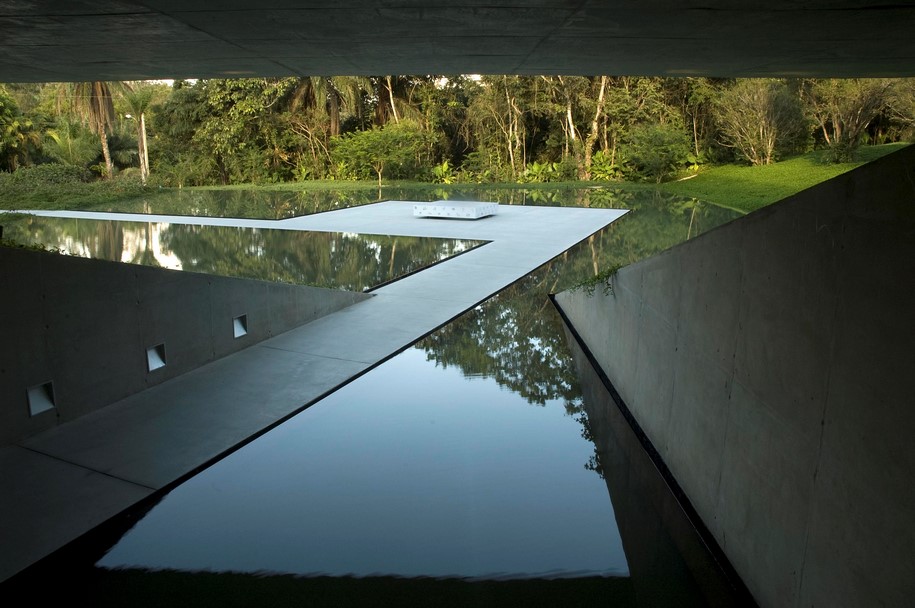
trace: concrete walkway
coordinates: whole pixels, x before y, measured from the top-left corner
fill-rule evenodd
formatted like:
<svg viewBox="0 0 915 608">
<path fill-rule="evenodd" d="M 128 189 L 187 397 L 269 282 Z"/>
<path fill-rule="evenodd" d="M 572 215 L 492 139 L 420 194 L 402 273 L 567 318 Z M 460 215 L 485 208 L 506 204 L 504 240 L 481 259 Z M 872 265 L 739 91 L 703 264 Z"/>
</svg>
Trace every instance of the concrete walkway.
<svg viewBox="0 0 915 608">
<path fill-rule="evenodd" d="M 76 212 L 32 212 L 59 217 L 234 226 L 488 240 L 488 244 L 376 290 L 375 297 L 256 345 L 0 451 L 0 581 L 7 578 L 139 500 L 177 480 L 279 420 L 295 412 L 410 345 L 623 215 L 626 211 L 571 208 L 501 206 L 498 215 L 475 221 L 413 218 L 411 202 L 388 202 L 279 221 Z"/>
</svg>

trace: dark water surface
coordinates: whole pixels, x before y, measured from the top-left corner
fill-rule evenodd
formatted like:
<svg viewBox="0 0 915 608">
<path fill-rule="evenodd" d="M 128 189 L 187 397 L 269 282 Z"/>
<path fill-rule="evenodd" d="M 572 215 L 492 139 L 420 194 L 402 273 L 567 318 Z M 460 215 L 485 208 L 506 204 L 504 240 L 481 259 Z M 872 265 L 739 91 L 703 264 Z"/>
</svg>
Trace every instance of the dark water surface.
<svg viewBox="0 0 915 608">
<path fill-rule="evenodd" d="M 84 573 L 78 599 L 94 605 L 191 605 L 669 606 L 738 605 L 729 583 L 685 521 L 626 425 L 622 424 L 581 354 L 574 355 L 562 323 L 546 295 L 571 287 L 602 269 L 635 261 L 732 219 L 737 214 L 711 206 L 648 193 L 642 199 L 606 200 L 601 204 L 629 206 L 631 213 L 381 365 L 147 505 L 125 515 L 25 573 L 21 580 L 42 580 L 48 569 L 73 568 Z"/>
<path fill-rule="evenodd" d="M 482 241 L 452 239 L 216 226 L 65 218 L 17 215 L 3 219 L 5 237 L 21 243 L 40 244 L 76 256 L 218 275 L 359 291 L 373 288 L 480 245 Z"/>
<path fill-rule="evenodd" d="M 104 567 L 342 575 L 378 575 L 485 578 L 606 575 L 629 575 L 607 490 L 598 476 L 584 467 L 593 450 L 559 398 L 535 405 L 513 391 L 501 389 L 494 378 L 465 376 L 459 368 L 444 368 L 429 360 L 422 345 L 399 355 L 173 490 L 97 564 Z"/>
<path fill-rule="evenodd" d="M 582 187 L 560 185 L 534 188 L 514 187 L 488 187 L 484 185 L 449 185 L 436 188 L 386 185 L 381 189 L 311 189 L 275 191 L 266 190 L 212 189 L 180 189 L 164 190 L 146 197 L 113 203 L 100 207 L 92 207 L 92 211 L 261 219 L 277 220 L 369 204 L 382 200 L 426 201 L 443 200 L 488 201 L 511 205 L 546 206 L 570 206 L 604 208 L 640 208 L 659 204 L 667 210 L 691 211 L 698 206 L 706 216 L 715 214 L 716 207 L 693 199 L 686 199 L 657 191 L 646 190 L 638 191 L 620 189 L 611 185 Z M 733 218 L 737 213 L 726 209 L 726 214 Z M 690 229 L 689 222 L 683 227 Z M 699 233 L 694 229 L 692 235 Z"/>
</svg>

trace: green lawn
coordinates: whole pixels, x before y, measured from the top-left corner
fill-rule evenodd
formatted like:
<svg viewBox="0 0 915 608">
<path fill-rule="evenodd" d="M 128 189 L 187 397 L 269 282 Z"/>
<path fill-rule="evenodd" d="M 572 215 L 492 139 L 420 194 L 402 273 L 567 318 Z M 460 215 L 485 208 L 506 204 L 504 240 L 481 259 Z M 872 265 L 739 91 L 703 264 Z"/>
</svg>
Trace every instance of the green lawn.
<svg viewBox="0 0 915 608">
<path fill-rule="evenodd" d="M 899 149 L 909 144 L 888 144 L 861 148 L 855 163 L 831 164 L 823 162 L 823 152 L 813 152 L 770 165 L 757 167 L 729 165 L 703 167 L 694 177 L 659 185 L 623 182 L 593 182 L 545 183 L 453 184 L 449 185 L 413 182 L 386 182 L 386 188 L 407 187 L 413 189 L 444 190 L 459 190 L 477 186 L 486 189 L 554 189 L 574 187 L 605 186 L 618 189 L 644 190 L 658 187 L 667 192 L 691 198 L 696 198 L 744 212 L 748 212 L 774 202 Z M 0 174 L 0 209 L 86 209 L 101 208 L 114 202 L 150 196 L 170 190 L 142 186 L 134 179 L 117 179 L 107 182 L 38 183 L 16 179 L 10 174 Z M 232 189 L 253 189 L 284 191 L 377 191 L 377 183 L 324 180 L 260 185 L 242 184 L 228 187 Z M 200 189 L 223 189 L 227 187 L 205 187 Z"/>
<path fill-rule="evenodd" d="M 863 147 L 858 150 L 856 162 L 839 164 L 824 163 L 822 151 L 813 152 L 766 166 L 748 166 L 726 165 L 703 168 L 695 177 L 663 184 L 661 188 L 665 191 L 692 198 L 697 198 L 740 211 L 749 212 L 779 200 L 904 147 L 909 144 L 898 143 Z"/>
</svg>

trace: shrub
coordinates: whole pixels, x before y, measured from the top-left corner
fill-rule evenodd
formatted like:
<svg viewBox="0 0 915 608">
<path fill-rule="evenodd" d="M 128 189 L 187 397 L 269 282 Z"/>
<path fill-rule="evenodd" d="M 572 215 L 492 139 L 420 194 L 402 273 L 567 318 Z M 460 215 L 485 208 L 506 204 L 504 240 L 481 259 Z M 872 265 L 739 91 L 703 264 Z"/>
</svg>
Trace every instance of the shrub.
<svg viewBox="0 0 915 608">
<path fill-rule="evenodd" d="M 9 175 L 9 183 L 24 186 L 42 187 L 40 186 L 70 184 L 76 182 L 88 182 L 92 180 L 92 173 L 83 167 L 54 163 L 51 163 L 21 168 Z"/>
<path fill-rule="evenodd" d="M 590 170 L 592 179 L 602 181 L 615 181 L 622 179 L 622 172 L 619 166 L 614 163 L 611 159 L 611 155 L 602 150 L 598 150 L 593 156 Z"/>
<path fill-rule="evenodd" d="M 645 179 L 651 179 L 659 183 L 666 177 L 690 161 L 691 154 L 689 137 L 681 129 L 671 124 L 643 124 L 633 128 L 630 134 L 628 143 L 623 147 L 623 154 L 631 171 L 635 176 Z"/>
</svg>

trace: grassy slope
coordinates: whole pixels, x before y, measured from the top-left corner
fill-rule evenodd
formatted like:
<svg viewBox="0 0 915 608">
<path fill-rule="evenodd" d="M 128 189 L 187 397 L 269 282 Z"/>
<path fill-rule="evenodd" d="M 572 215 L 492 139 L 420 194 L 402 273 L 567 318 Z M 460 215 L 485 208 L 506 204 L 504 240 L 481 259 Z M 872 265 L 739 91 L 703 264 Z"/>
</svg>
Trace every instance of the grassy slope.
<svg viewBox="0 0 915 608">
<path fill-rule="evenodd" d="M 158 194 L 158 189 L 142 186 L 137 180 L 115 179 L 110 181 L 76 182 L 61 184 L 18 184 L 8 180 L 0 180 L 0 209 L 16 210 L 49 209 L 88 210 L 114 202 Z"/>
<path fill-rule="evenodd" d="M 664 184 L 660 187 L 666 191 L 688 197 L 697 198 L 742 211 L 749 212 L 779 200 L 904 147 L 909 144 L 888 144 L 877 146 L 869 146 L 859 149 L 856 161 L 851 163 L 831 164 L 824 162 L 822 152 L 813 152 L 766 166 L 747 166 L 725 165 L 705 168 L 694 178 Z"/>
<path fill-rule="evenodd" d="M 825 162 L 823 151 L 811 152 L 770 165 L 757 167 L 733 165 L 725 165 L 705 167 L 694 177 L 660 185 L 661 190 L 691 198 L 697 198 L 740 211 L 749 212 L 772 203 L 909 145 L 897 143 L 859 148 L 855 162 L 836 164 Z M 521 184 L 513 183 L 479 184 L 482 189 L 552 189 L 568 187 L 607 186 L 620 189 L 643 190 L 656 188 L 654 184 L 622 182 L 571 182 L 567 183 Z M 316 181 L 272 184 L 255 187 L 270 190 L 289 191 L 332 189 L 343 190 L 375 190 L 378 186 L 373 182 Z M 457 183 L 449 185 L 414 182 L 385 182 L 386 186 L 434 190 L 465 189 L 476 184 Z M 241 189 L 255 186 L 243 184 L 229 187 Z M 205 189 L 225 189 L 225 187 L 208 187 Z"/>
<path fill-rule="evenodd" d="M 830 164 L 823 162 L 821 152 L 810 153 L 771 165 L 757 167 L 726 165 L 703 168 L 695 178 L 662 184 L 660 188 L 668 192 L 692 198 L 697 198 L 738 210 L 748 212 L 771 203 L 901 148 L 908 144 L 889 144 L 880 146 L 870 146 L 860 149 L 856 163 Z M 8 181 L 0 181 L 0 209 L 91 209 L 127 199 L 154 196 L 169 189 L 144 188 L 134 181 L 117 179 L 110 182 L 78 183 L 61 185 L 51 184 L 45 187 L 15 187 Z M 244 184 L 228 187 L 232 189 L 256 189 L 287 191 L 317 190 L 372 191 L 377 189 L 376 182 L 315 181 L 260 185 Z M 479 184 L 481 188 L 547 189 L 601 185 L 614 188 L 638 190 L 653 189 L 655 185 L 618 182 L 572 183 L 538 184 Z M 388 185 L 434 190 L 441 189 L 465 189 L 475 184 L 441 184 L 396 182 Z M 206 187 L 200 189 L 226 189 L 226 187 Z"/>
</svg>

